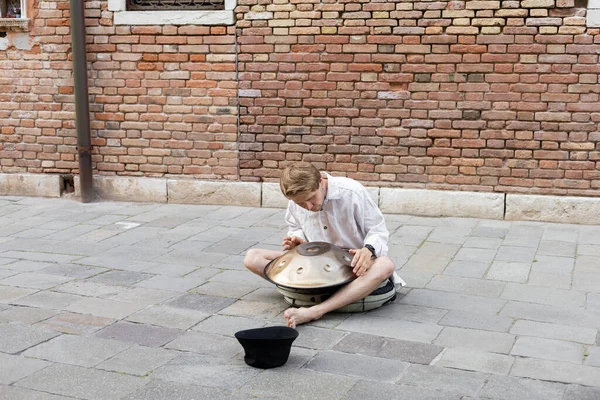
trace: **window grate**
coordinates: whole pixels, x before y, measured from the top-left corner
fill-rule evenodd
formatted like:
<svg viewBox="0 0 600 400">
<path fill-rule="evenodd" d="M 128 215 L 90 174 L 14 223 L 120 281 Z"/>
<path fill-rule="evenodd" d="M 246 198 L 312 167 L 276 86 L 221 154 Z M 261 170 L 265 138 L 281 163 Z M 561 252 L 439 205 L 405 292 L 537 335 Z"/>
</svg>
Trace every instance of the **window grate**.
<svg viewBox="0 0 600 400">
<path fill-rule="evenodd" d="M 224 6 L 225 0 L 127 0 L 127 11 L 143 11 L 172 10 L 224 10 Z"/>
</svg>

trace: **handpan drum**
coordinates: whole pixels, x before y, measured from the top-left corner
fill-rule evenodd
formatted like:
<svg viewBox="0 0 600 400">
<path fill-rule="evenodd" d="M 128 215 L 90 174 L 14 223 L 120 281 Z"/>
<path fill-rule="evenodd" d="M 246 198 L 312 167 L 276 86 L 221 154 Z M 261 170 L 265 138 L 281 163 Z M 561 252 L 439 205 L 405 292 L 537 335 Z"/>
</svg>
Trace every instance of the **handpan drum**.
<svg viewBox="0 0 600 400">
<path fill-rule="evenodd" d="M 350 265 L 353 257 L 348 251 L 332 244 L 324 242 L 309 242 L 297 246 L 269 263 L 265 268 L 264 273 L 265 278 L 280 287 L 293 291 L 304 292 L 316 290 L 331 289 L 337 288 L 352 281 L 356 278 Z"/>
</svg>

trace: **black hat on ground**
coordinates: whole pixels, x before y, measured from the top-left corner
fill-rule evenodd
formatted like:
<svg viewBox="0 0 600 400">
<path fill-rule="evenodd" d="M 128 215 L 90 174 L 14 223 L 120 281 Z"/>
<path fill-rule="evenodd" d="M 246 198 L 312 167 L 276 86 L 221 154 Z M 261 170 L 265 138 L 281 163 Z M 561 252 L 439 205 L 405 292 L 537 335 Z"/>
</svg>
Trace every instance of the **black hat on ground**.
<svg viewBox="0 0 600 400">
<path fill-rule="evenodd" d="M 235 336 L 245 350 L 244 362 L 253 367 L 265 369 L 281 366 L 287 362 L 293 341 L 297 338 L 299 332 L 294 329 L 284 326 L 274 326 L 262 328 L 252 329 L 236 332 Z"/>
</svg>

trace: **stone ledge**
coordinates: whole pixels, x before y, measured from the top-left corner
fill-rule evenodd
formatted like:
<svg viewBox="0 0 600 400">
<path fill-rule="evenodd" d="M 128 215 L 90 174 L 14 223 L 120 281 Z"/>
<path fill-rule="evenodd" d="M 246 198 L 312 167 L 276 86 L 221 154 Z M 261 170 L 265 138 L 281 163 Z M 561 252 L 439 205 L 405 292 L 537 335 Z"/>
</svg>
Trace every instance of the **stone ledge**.
<svg viewBox="0 0 600 400">
<path fill-rule="evenodd" d="M 146 202 L 167 203 L 167 195 L 166 180 L 162 178 L 145 178 L 133 177 L 111 176 L 94 176 L 93 183 L 96 198 L 104 200 L 140 202 Z M 78 198 L 80 195 L 79 177 L 75 176 L 75 194 Z"/>
<path fill-rule="evenodd" d="M 168 199 L 168 203 L 199 204 L 210 204 L 261 207 L 261 184 L 250 182 L 236 182 L 206 181 L 167 179 Z"/>
<path fill-rule="evenodd" d="M 517 220 L 536 221 L 555 222 L 575 224 L 600 224 L 600 198 L 571 197 L 530 195 L 507 194 L 505 220 Z"/>
<path fill-rule="evenodd" d="M 379 205 L 382 213 L 405 214 L 438 217 L 442 216 L 463 217 L 502 219 L 504 214 L 504 194 L 498 193 L 488 193 L 453 191 L 440 191 L 420 189 L 381 188 Z"/>
<path fill-rule="evenodd" d="M 43 197 L 60 197 L 61 178 L 60 175 L 36 174 L 0 174 L 0 195 L 5 196 L 20 196 Z"/>
</svg>

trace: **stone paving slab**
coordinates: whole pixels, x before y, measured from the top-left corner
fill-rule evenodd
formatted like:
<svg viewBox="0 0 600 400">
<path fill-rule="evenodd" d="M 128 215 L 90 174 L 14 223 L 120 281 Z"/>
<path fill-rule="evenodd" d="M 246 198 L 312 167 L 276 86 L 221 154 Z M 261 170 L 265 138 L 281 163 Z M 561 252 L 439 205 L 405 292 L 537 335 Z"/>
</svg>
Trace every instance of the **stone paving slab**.
<svg viewBox="0 0 600 400">
<path fill-rule="evenodd" d="M 18 323 L 10 323 L 0 324 L 0 352 L 15 354 L 59 335 L 59 333 L 36 327 L 32 327 Z"/>
<path fill-rule="evenodd" d="M 41 360 L 29 359 L 22 356 L 8 355 L 9 354 L 0 353 L 0 384 L 8 385 L 13 383 L 44 368 L 48 367 L 52 363 Z"/>
<path fill-rule="evenodd" d="M 600 227 L 533 222 L 385 215 L 390 233 L 390 254 L 398 271 L 408 284 L 393 303 L 367 313 L 333 313 L 299 328 L 286 365 L 266 372 L 245 365 L 243 348 L 232 335 L 239 330 L 283 324 L 283 312 L 288 306 L 270 283 L 246 271 L 242 261 L 248 246 L 278 250 L 284 234 L 283 210 L 194 205 L 103 202 L 85 204 L 63 199 L 0 197 L 0 398 L 13 400 L 104 399 L 294 399 L 298 398 L 351 399 L 542 399 L 583 400 L 600 398 L 600 332 L 600 271 L 598 267 Z"/>
<path fill-rule="evenodd" d="M 14 386 L 8 386 L 0 385 L 0 398 L 14 400 L 65 400 L 72 399 L 72 397 L 67 398 L 63 396 L 50 394 L 43 392 L 36 391 L 28 389 L 21 388 Z"/>
<path fill-rule="evenodd" d="M 59 363 L 77 365 L 85 367 L 92 367 L 109 358 L 127 349 L 131 344 L 117 341 L 98 338 L 86 337 L 75 335 L 62 335 L 46 342 L 40 344 L 25 351 L 23 355 L 27 357 L 41 359 Z"/>
<path fill-rule="evenodd" d="M 508 375 L 514 361 L 513 357 L 466 348 L 455 347 L 446 349 L 439 360 L 435 365 L 452 368 L 496 374 L 497 375 Z"/>
<path fill-rule="evenodd" d="M 319 353 L 307 363 L 306 368 L 311 370 L 340 375 L 360 377 L 358 378 L 393 383 L 397 381 L 410 364 L 397 360 L 331 351 L 318 352 Z"/>
<path fill-rule="evenodd" d="M 56 394 L 91 400 L 108 400 L 119 399 L 147 384 L 149 380 L 136 377 L 63 364 L 55 364 L 36 373 L 16 383 L 17 386 Z"/>
</svg>

